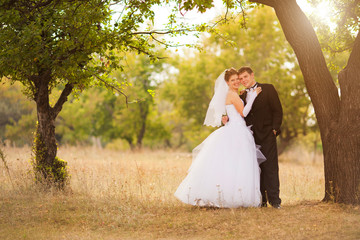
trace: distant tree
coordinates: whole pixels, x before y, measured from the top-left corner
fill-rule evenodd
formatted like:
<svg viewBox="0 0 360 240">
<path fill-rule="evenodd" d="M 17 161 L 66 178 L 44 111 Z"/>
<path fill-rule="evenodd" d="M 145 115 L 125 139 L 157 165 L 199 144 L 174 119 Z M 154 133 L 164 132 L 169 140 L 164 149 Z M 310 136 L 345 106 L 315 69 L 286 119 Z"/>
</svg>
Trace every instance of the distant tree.
<svg viewBox="0 0 360 240">
<path fill-rule="evenodd" d="M 94 132 L 94 128 L 95 124 L 103 126 L 103 125 L 107 125 L 99 117 L 95 115 L 99 108 L 98 104 L 103 101 L 108 95 L 113 96 L 113 93 L 109 92 L 102 88 L 98 87 L 94 87 L 83 91 L 80 97 L 70 96 L 68 102 L 71 103 L 67 107 L 63 109 L 56 120 L 56 137 L 57 141 L 61 144 L 66 144 L 73 145 L 84 144 L 82 145 L 92 144 L 92 136 L 95 137 Z"/>
<path fill-rule="evenodd" d="M 126 139 L 132 148 L 141 148 L 145 136 L 150 127 L 155 127 L 154 123 L 150 117 L 152 112 L 156 111 L 154 100 L 154 96 L 157 87 L 160 82 L 156 79 L 159 79 L 164 70 L 164 62 L 158 61 L 151 64 L 148 58 L 144 55 L 127 54 L 125 59 L 126 63 L 126 69 L 123 71 L 116 71 L 111 75 L 119 81 L 126 78 L 130 86 L 125 88 L 124 91 L 130 100 L 128 107 L 125 107 L 125 104 L 117 100 L 117 105 L 113 114 L 113 129 L 117 132 L 116 137 Z M 161 56 L 165 56 L 164 52 Z M 155 137 L 156 134 L 152 136 Z"/>
<path fill-rule="evenodd" d="M 95 88 L 84 91 L 81 98 L 75 99 L 70 98 L 72 104 L 61 112 L 56 123 L 58 136 L 62 143 L 74 144 L 79 143 L 89 144 L 94 137 L 99 140 L 103 146 L 119 138 L 126 140 L 132 149 L 141 148 L 143 144 L 143 140 L 148 136 L 147 145 L 155 146 L 157 141 L 163 142 L 169 135 L 157 113 L 154 94 L 156 95 L 156 90 L 159 83 L 157 79 L 163 74 L 164 65 L 164 61 L 157 61 L 152 64 L 147 56 L 142 54 L 127 54 L 124 60 L 124 67 L 123 71 L 116 71 L 110 75 L 120 82 L 126 78 L 129 86 L 124 87 L 123 91 L 128 97 L 129 102 L 127 107 L 124 98 L 120 95 L 112 93 L 100 88 Z"/>
<path fill-rule="evenodd" d="M 160 87 L 159 91 L 161 99 L 161 103 L 164 107 L 162 114 L 163 118 L 167 120 L 171 129 L 172 136 L 171 145 L 176 148 L 184 147 L 187 150 L 191 150 L 210 133 L 213 128 L 201 128 L 203 123 L 206 110 L 211 99 L 215 80 L 224 68 L 223 64 L 216 65 L 216 58 L 212 59 L 207 55 L 198 53 L 193 56 L 178 57 L 173 59 L 172 64 L 176 70 L 174 73 L 170 74 L 170 78 Z"/>
<path fill-rule="evenodd" d="M 5 141 L 3 140 L 7 139 L 11 141 L 17 145 L 31 144 L 32 140 L 32 132 L 34 131 L 36 115 L 35 112 L 35 105 L 26 98 L 21 92 L 21 84 L 19 83 L 12 84 L 8 83 L 3 83 L 1 87 L 0 96 L 0 140 Z"/>
<path fill-rule="evenodd" d="M 13 144 L 13 146 L 22 146 L 27 145 L 31 146 L 33 139 L 34 132 L 36 128 L 36 115 L 35 111 L 31 113 L 20 116 L 22 117 L 17 121 L 13 121 L 9 124 L 6 125 L 5 135 L 5 139 L 10 140 Z"/>
</svg>

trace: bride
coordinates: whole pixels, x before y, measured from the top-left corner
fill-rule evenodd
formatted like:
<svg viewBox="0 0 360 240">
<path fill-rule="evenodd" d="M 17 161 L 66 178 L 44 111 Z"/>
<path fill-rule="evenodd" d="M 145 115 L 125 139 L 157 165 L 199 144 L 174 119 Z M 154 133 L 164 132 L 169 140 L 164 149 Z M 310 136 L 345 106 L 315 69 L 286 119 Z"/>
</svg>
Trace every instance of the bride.
<svg viewBox="0 0 360 240">
<path fill-rule="evenodd" d="M 244 118 L 249 112 L 256 97 L 261 91 L 260 86 L 256 90 L 257 94 L 253 94 L 251 99 L 248 100 L 245 107 L 238 94 L 240 83 L 237 72 L 234 68 L 230 68 L 221 74 L 216 81 L 215 86 L 215 93 L 210 103 L 204 123 L 209 126 L 220 126 L 222 115 L 226 113 L 229 117 L 229 121 L 225 126 L 218 129 L 212 133 L 198 146 L 193 151 L 193 161 L 188 171 L 188 174 L 179 186 L 174 195 L 180 200 L 185 203 L 197 206 L 226 208 L 249 207 L 257 207 L 261 204 L 260 181 L 260 172 L 258 161 L 264 161 L 265 158 L 260 151 L 256 148 L 252 133 L 246 125 Z"/>
</svg>

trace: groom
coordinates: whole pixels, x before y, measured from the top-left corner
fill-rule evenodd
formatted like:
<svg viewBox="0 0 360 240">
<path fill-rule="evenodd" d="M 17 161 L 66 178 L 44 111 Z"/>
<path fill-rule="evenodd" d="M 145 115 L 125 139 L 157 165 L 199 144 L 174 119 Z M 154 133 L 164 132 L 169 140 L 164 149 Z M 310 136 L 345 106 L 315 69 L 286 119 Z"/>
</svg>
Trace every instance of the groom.
<svg viewBox="0 0 360 240">
<path fill-rule="evenodd" d="M 252 129 L 256 145 L 261 145 L 260 149 L 265 156 L 267 160 L 260 165 L 261 170 L 260 183 L 260 188 L 262 195 L 262 207 L 267 207 L 267 200 L 273 208 L 281 208 L 281 200 L 279 196 L 280 189 L 279 178 L 278 155 L 277 151 L 276 138 L 280 133 L 280 125 L 281 127 L 283 113 L 281 104 L 277 93 L 273 85 L 269 84 L 262 84 L 255 81 L 253 70 L 249 67 L 240 67 L 238 71 L 239 79 L 242 85 L 246 87 L 246 91 L 240 96 L 246 105 L 246 99 L 248 99 L 251 94 L 256 94 L 254 90 L 257 87 L 262 87 L 262 92 L 256 97 L 251 110 L 245 119 L 248 126 L 252 124 Z"/>
</svg>

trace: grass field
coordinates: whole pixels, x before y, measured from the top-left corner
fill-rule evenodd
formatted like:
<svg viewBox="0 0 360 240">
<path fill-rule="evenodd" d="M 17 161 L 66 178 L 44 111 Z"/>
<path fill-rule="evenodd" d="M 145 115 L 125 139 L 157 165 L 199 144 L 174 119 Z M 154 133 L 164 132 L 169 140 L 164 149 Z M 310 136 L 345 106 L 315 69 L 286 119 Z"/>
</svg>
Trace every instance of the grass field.
<svg viewBox="0 0 360 240">
<path fill-rule="evenodd" d="M 59 149 L 59 157 L 68 161 L 71 177 L 70 188 L 60 193 L 55 191 L 45 192 L 33 184 L 29 161 L 31 153 L 31 148 L 8 148 L 4 149 L 10 177 L 4 165 L 4 161 L 0 162 L 0 239 L 273 239 L 360 239 L 360 210 L 358 206 L 351 206 L 320 202 L 324 193 L 323 165 L 319 156 L 314 162 L 305 152 L 294 153 L 300 160 L 294 161 L 294 156 L 290 154 L 283 156 L 280 165 L 281 196 L 283 203 L 283 208 L 279 210 L 270 208 L 209 209 L 189 206 L 181 203 L 173 195 L 191 163 L 191 155 L 187 153 L 162 151 L 122 152 L 91 148 L 64 147 Z"/>
</svg>

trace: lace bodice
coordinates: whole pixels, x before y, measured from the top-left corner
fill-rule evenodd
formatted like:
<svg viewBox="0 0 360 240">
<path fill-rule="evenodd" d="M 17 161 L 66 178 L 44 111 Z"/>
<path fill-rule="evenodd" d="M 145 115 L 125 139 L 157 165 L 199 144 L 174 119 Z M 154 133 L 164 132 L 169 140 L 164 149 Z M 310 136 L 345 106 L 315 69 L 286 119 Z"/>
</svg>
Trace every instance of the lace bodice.
<svg viewBox="0 0 360 240">
<path fill-rule="evenodd" d="M 229 120 L 228 124 L 238 123 L 243 124 L 246 126 L 245 120 L 244 119 L 236 109 L 234 105 L 230 104 L 231 105 L 226 105 L 226 111 L 229 118 Z"/>
</svg>

